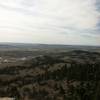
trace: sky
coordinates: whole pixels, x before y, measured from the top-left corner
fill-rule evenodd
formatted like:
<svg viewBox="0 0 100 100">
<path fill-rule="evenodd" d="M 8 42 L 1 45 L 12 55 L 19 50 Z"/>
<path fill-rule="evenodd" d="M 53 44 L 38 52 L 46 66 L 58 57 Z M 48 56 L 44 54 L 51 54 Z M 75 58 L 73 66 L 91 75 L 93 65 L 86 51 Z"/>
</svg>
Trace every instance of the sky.
<svg viewBox="0 0 100 100">
<path fill-rule="evenodd" d="M 60 44 L 79 45 L 100 45 L 100 0 L 1 0 L 0 3 L 0 42 L 8 42 L 27 43 L 35 43 L 54 44 Z"/>
</svg>

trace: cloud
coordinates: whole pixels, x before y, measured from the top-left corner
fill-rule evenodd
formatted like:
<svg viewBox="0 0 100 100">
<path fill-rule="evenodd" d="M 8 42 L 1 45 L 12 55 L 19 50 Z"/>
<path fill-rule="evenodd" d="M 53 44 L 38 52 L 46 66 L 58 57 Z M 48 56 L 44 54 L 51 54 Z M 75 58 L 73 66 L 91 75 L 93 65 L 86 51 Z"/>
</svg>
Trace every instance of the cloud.
<svg viewBox="0 0 100 100">
<path fill-rule="evenodd" d="M 99 27 L 98 25 L 100 21 L 100 15 L 99 8 L 97 4 L 100 3 L 98 0 L 9 0 L 4 0 L 0 2 L 0 37 L 4 37 L 3 38 L 2 41 L 6 41 L 4 40 L 18 42 L 18 41 L 22 42 L 21 38 L 23 41 L 28 42 L 52 43 L 69 44 L 92 44 L 97 45 L 100 43 L 98 37 L 100 37 L 99 31 Z M 5 35 L 3 36 L 2 36 L 2 32 Z M 11 38 L 8 36 L 11 35 Z"/>
</svg>

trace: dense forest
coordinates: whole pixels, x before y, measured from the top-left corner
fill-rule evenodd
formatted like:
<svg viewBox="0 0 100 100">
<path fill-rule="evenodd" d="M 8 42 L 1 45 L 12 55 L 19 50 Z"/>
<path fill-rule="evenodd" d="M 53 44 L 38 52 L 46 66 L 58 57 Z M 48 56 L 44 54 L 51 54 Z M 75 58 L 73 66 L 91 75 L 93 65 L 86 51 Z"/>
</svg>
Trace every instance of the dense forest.
<svg viewBox="0 0 100 100">
<path fill-rule="evenodd" d="M 0 97 L 13 97 L 17 100 L 99 100 L 100 96 L 100 53 L 94 52 L 83 51 L 77 50 L 73 50 L 75 51 L 68 52 L 64 52 L 53 54 L 44 55 L 38 56 L 29 60 L 25 61 L 23 65 L 17 66 L 8 66 L 0 68 Z"/>
</svg>

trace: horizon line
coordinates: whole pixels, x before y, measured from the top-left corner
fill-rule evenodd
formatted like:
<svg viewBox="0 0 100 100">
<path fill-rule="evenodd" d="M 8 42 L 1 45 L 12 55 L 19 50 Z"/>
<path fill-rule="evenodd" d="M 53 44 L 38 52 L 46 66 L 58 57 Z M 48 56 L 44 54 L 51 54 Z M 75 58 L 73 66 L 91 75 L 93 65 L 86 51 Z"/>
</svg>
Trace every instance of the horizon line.
<svg viewBox="0 0 100 100">
<path fill-rule="evenodd" d="M 31 42 L 0 42 L 0 44 L 30 44 L 43 45 L 55 45 L 68 46 L 87 46 L 100 47 L 100 45 L 92 45 L 80 44 L 64 44 L 60 43 L 62 44 L 54 43 L 37 43 L 33 42 L 35 43 Z"/>
</svg>

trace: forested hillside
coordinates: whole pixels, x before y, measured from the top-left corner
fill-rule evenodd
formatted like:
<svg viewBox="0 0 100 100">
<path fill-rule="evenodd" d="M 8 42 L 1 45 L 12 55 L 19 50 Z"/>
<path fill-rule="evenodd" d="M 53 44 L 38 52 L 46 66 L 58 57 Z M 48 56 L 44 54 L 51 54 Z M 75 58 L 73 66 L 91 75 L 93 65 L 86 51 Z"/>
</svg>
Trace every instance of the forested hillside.
<svg viewBox="0 0 100 100">
<path fill-rule="evenodd" d="M 100 96 L 100 54 L 95 52 L 84 51 L 78 50 L 73 50 L 75 51 L 66 52 L 62 52 L 53 54 L 37 56 L 37 57 L 31 59 L 24 62 L 23 65 L 15 66 L 8 66 L 0 68 L 0 97 L 13 97 L 17 99 L 15 100 L 99 100 Z"/>
</svg>

